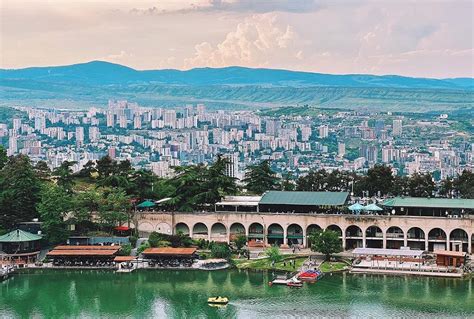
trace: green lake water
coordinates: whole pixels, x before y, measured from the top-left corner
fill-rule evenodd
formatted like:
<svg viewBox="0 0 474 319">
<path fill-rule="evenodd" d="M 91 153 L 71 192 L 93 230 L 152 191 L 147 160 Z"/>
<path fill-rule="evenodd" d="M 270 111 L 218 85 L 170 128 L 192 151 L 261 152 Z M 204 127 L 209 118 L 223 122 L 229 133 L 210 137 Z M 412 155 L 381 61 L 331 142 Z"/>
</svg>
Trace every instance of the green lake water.
<svg viewBox="0 0 474 319">
<path fill-rule="evenodd" d="M 474 318 L 474 279 L 451 279 L 357 275 L 344 274 L 327 276 L 315 284 L 307 284 L 301 289 L 278 286 L 268 287 L 268 281 L 272 278 L 272 273 L 231 270 L 215 271 L 170 271 L 142 270 L 127 274 L 118 274 L 107 271 L 84 271 L 40 270 L 16 275 L 0 284 L 0 318 L 189 318 L 319 318 L 323 317 L 352 318 L 438 318 L 457 317 Z M 213 308 L 206 304 L 207 297 L 216 295 L 227 296 L 231 301 L 225 308 Z"/>
</svg>

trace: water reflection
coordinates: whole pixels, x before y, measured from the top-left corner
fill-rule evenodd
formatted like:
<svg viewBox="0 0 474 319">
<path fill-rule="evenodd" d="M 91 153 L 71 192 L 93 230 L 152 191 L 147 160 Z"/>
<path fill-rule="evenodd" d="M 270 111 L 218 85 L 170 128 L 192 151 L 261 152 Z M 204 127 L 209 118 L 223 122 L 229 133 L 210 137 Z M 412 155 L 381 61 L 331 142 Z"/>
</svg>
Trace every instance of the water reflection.
<svg viewBox="0 0 474 319">
<path fill-rule="evenodd" d="M 323 317 L 388 317 L 433 316 L 431 317 L 474 316 L 474 297 L 472 293 L 472 279 L 466 280 L 413 277 L 399 277 L 344 274 L 324 277 L 319 283 L 305 285 L 301 290 L 278 286 L 268 287 L 268 281 L 272 278 L 272 273 L 236 271 L 155 271 L 140 271 L 129 274 L 117 274 L 105 271 L 39 271 L 16 276 L 0 284 L 0 317 L 42 317 L 46 318 L 65 317 L 125 317 L 136 318 L 159 317 L 180 318 L 189 317 L 232 318 L 236 317 L 245 318 L 283 318 L 316 316 Z M 206 299 L 212 295 L 226 295 L 232 301 L 226 308 L 215 308 L 207 306 Z"/>
</svg>

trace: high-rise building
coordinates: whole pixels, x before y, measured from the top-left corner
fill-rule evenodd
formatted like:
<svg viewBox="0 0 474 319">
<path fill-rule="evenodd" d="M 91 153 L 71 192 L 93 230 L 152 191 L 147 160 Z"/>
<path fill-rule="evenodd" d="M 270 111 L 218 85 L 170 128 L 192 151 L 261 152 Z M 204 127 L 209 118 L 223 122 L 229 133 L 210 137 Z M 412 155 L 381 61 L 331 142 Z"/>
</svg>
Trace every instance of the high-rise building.
<svg viewBox="0 0 474 319">
<path fill-rule="evenodd" d="M 39 116 L 41 117 L 35 117 L 35 130 L 40 132 L 46 128 L 46 121 L 45 117 Z"/>
<path fill-rule="evenodd" d="M 115 123 L 114 124 L 115 120 L 115 115 L 113 113 L 109 112 L 108 111 L 106 117 L 107 127 L 113 127 Z"/>
<path fill-rule="evenodd" d="M 346 151 L 345 148 L 345 143 L 340 143 L 342 142 L 338 143 L 338 156 L 342 158 L 343 157 L 344 157 Z"/>
<path fill-rule="evenodd" d="M 93 126 L 89 127 L 89 140 L 92 142 L 97 142 L 99 139 L 100 135 L 100 131 L 98 127 L 94 127 Z"/>
<path fill-rule="evenodd" d="M 142 124 L 141 117 L 140 115 L 135 115 L 134 118 L 133 123 L 134 121 L 134 129 L 141 129 Z"/>
<path fill-rule="evenodd" d="M 15 155 L 18 151 L 17 142 L 18 137 L 14 135 L 11 135 L 9 139 L 9 146 L 7 154 L 9 156 Z"/>
<path fill-rule="evenodd" d="M 76 145 L 78 146 L 82 146 L 84 143 L 84 127 L 79 126 L 75 128 Z"/>
<path fill-rule="evenodd" d="M 402 135 L 402 119 L 397 119 L 393 120 L 393 136 L 398 136 Z"/>
<path fill-rule="evenodd" d="M 165 112 L 164 110 L 163 116 L 164 126 L 167 127 L 174 128 L 176 125 L 176 117 L 177 119 L 176 111 L 174 110 L 166 110 Z"/>
<path fill-rule="evenodd" d="M 224 158 L 228 160 L 228 162 L 226 165 L 225 172 L 226 176 L 237 178 L 239 177 L 238 170 L 238 166 L 239 160 L 238 153 L 234 153 L 232 154 L 227 154 L 223 156 Z"/>
<path fill-rule="evenodd" d="M 203 104 L 197 104 L 196 108 L 198 116 L 199 115 L 203 115 L 205 112 L 205 105 Z"/>
<path fill-rule="evenodd" d="M 115 159 L 116 155 L 116 151 L 115 147 L 110 147 L 108 150 L 108 155 L 111 159 Z"/>
<path fill-rule="evenodd" d="M 14 118 L 13 121 L 13 130 L 17 131 L 20 130 L 21 126 L 21 119 L 19 118 Z"/>
<path fill-rule="evenodd" d="M 125 115 L 121 115 L 119 118 L 119 127 L 122 128 L 127 128 L 127 117 Z"/>
<path fill-rule="evenodd" d="M 319 137 L 322 138 L 326 138 L 328 137 L 329 129 L 328 131 L 328 127 L 327 125 L 323 125 L 319 127 Z"/>
</svg>

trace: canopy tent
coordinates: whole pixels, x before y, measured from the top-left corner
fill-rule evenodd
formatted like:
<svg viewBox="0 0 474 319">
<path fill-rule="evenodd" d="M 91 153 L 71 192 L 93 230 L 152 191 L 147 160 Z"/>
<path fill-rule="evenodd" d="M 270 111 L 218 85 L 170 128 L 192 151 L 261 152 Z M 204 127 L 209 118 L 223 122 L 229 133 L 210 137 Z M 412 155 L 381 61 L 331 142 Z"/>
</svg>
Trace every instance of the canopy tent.
<svg viewBox="0 0 474 319">
<path fill-rule="evenodd" d="M 359 203 L 355 203 L 355 204 L 349 206 L 348 209 L 352 211 L 360 211 L 364 210 L 365 206 L 364 206 Z"/>
<path fill-rule="evenodd" d="M 371 204 L 370 204 L 364 207 L 364 210 L 367 211 L 382 211 L 384 210 L 375 204 L 373 203 Z"/>
<path fill-rule="evenodd" d="M 148 208 L 156 206 L 154 205 L 156 204 L 151 201 L 147 200 L 137 205 L 138 208 Z"/>
</svg>

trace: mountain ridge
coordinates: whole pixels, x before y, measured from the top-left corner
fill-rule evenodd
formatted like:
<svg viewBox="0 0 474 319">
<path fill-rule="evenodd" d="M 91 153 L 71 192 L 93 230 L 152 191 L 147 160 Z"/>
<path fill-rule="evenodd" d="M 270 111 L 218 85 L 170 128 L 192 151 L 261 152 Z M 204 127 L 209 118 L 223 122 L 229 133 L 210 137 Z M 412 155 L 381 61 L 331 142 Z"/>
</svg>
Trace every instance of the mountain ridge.
<svg viewBox="0 0 474 319">
<path fill-rule="evenodd" d="M 254 85 L 285 87 L 359 87 L 392 88 L 474 90 L 474 78 L 448 78 L 442 79 L 410 77 L 395 75 L 345 74 L 341 75 L 279 69 L 253 68 L 234 66 L 219 68 L 204 67 L 187 70 L 166 69 L 154 70 L 138 70 L 119 64 L 97 60 L 88 62 L 61 66 L 39 67 L 31 67 L 19 69 L 0 69 L 1 80 L 24 80 L 54 83 L 76 83 L 86 85 L 113 85 L 156 84 L 196 86 L 203 85 L 217 85 L 240 86 Z"/>
</svg>

